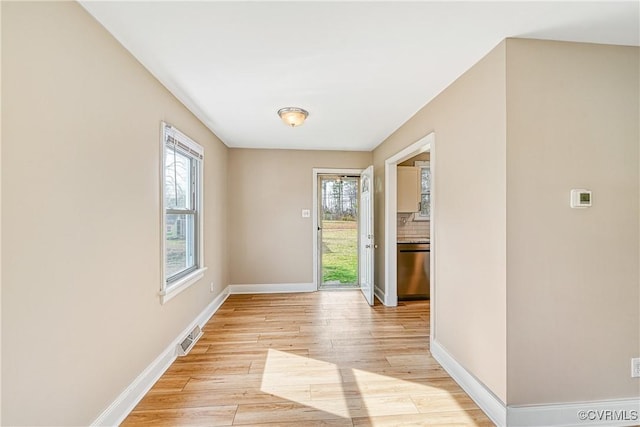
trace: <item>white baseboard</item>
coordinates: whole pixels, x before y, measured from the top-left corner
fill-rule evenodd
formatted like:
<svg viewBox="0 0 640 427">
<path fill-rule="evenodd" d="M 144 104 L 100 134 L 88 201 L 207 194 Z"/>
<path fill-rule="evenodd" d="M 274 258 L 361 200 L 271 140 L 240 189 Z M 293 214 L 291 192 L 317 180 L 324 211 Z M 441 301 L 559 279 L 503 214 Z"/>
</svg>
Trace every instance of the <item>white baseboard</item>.
<svg viewBox="0 0 640 427">
<path fill-rule="evenodd" d="M 509 426 L 527 427 L 540 426 L 552 426 L 556 427 L 565 426 L 635 426 L 640 424 L 640 398 L 610 400 L 527 406 L 507 406 L 507 421 Z"/>
<path fill-rule="evenodd" d="M 451 356 L 436 340 L 432 340 L 430 348 L 432 355 L 442 366 L 449 374 L 464 390 L 496 425 L 501 426 L 506 426 L 507 416 L 506 408 L 503 402 L 498 398 L 481 382 L 470 373 Z"/>
<path fill-rule="evenodd" d="M 314 283 L 284 283 L 282 284 L 231 284 L 228 288 L 230 294 L 250 294 L 273 293 L 286 293 L 309 292 L 315 292 L 317 289 Z"/>
<path fill-rule="evenodd" d="M 554 404 L 523 406 L 506 406 L 484 385 L 453 358 L 437 341 L 433 340 L 431 344 L 431 354 L 487 415 L 491 420 L 499 426 L 520 427 L 537 427 L 541 426 L 556 427 L 583 426 L 607 426 L 612 427 L 635 426 L 640 424 L 640 398 Z"/>
<path fill-rule="evenodd" d="M 229 294 L 229 289 L 225 288 L 196 318 L 187 328 L 177 336 L 155 360 L 112 402 L 106 410 L 101 413 L 91 425 L 94 426 L 118 426 L 140 401 L 162 375 L 166 371 L 176 358 L 176 348 L 180 341 L 197 325 L 202 328 L 211 317 L 220 307 L 227 298 Z"/>
</svg>

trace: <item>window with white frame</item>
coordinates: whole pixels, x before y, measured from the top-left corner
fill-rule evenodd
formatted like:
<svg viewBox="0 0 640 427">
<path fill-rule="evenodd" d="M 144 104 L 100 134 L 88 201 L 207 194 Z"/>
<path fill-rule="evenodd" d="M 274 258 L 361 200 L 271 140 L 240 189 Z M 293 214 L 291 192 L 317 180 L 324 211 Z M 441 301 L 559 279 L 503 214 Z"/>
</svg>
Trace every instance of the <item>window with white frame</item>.
<svg viewBox="0 0 640 427">
<path fill-rule="evenodd" d="M 422 221 L 426 221 L 430 220 L 431 201 L 430 197 L 431 183 L 430 161 L 417 161 L 413 164 L 420 169 L 420 189 L 421 193 L 420 202 L 420 211 L 414 214 L 414 220 Z"/>
<path fill-rule="evenodd" d="M 202 165 L 204 157 L 204 148 L 168 123 L 162 123 L 162 147 L 163 151 L 162 178 L 163 224 L 162 228 L 163 240 L 163 280 L 160 293 L 163 303 L 182 290 L 194 283 L 203 276 L 202 214 Z"/>
</svg>

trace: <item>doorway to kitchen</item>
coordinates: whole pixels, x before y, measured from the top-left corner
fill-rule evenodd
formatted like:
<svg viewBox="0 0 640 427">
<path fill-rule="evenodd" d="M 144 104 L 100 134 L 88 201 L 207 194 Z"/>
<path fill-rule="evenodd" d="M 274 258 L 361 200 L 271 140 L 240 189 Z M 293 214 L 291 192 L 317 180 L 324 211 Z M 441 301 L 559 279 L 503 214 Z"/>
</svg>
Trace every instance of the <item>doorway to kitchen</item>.
<svg viewBox="0 0 640 427">
<path fill-rule="evenodd" d="M 431 133 L 385 160 L 385 200 L 384 204 L 385 218 L 385 275 L 384 304 L 388 306 L 396 306 L 398 302 L 397 271 L 397 248 L 398 236 L 397 232 L 398 214 L 398 165 L 405 161 L 425 152 L 430 152 L 430 179 L 428 199 L 429 203 L 428 215 L 429 221 L 429 233 L 430 247 L 429 268 L 430 272 L 429 285 L 429 292 L 431 303 L 431 327 L 433 332 L 434 319 L 433 315 L 434 311 L 435 293 L 434 285 L 436 278 L 435 262 L 436 234 L 434 229 L 435 217 L 434 201 L 435 187 L 435 133 Z M 422 208 L 418 215 L 427 215 L 426 211 L 422 214 Z M 424 194 L 421 194 L 421 202 L 424 202 Z"/>
<path fill-rule="evenodd" d="M 316 174 L 315 216 L 316 240 L 316 270 L 317 290 L 336 290 L 359 289 L 359 222 L 358 218 L 360 187 L 360 171 L 346 170 L 336 170 Z"/>
</svg>

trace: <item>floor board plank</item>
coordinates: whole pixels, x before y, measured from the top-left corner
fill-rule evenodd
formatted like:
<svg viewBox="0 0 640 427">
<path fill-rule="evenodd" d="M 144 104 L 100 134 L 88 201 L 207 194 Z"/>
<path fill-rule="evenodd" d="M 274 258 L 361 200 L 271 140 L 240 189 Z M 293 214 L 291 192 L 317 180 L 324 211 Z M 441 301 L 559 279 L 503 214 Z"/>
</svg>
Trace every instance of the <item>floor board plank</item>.
<svg viewBox="0 0 640 427">
<path fill-rule="evenodd" d="M 127 418 L 122 425 L 185 426 L 226 426 L 245 425 L 271 427 L 304 426 L 363 426 L 494 425 L 432 357 L 429 351 L 429 301 L 402 302 L 393 308 L 378 304 L 369 308 L 359 291 L 325 292 L 286 294 L 232 295 L 203 328 L 204 334 L 189 354 L 176 360 Z"/>
</svg>

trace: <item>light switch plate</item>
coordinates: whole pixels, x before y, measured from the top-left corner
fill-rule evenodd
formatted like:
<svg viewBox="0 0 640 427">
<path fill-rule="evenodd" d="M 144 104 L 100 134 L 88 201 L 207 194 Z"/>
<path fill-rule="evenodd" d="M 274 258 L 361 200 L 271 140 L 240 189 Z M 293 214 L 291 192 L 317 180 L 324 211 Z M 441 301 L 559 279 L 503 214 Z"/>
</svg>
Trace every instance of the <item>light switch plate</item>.
<svg viewBox="0 0 640 427">
<path fill-rule="evenodd" d="M 309 218 L 310 216 L 310 210 L 308 209 L 303 209 L 302 212 L 302 218 Z"/>
</svg>

